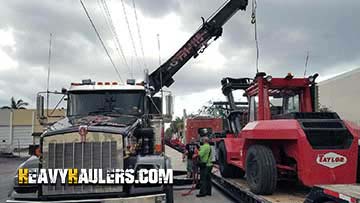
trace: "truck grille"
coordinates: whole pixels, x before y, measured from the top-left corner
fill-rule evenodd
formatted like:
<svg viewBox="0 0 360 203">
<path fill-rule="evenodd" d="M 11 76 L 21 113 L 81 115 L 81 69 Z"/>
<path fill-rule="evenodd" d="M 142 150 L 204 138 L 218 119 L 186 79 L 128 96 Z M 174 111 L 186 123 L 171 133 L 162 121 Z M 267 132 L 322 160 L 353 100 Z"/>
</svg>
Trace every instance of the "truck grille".
<svg viewBox="0 0 360 203">
<path fill-rule="evenodd" d="M 69 142 L 67 138 L 61 135 L 55 135 L 48 138 L 53 141 L 43 143 L 43 161 L 42 167 L 49 169 L 59 168 L 62 169 L 70 168 L 98 169 L 103 169 L 103 176 L 105 179 L 107 169 L 122 168 L 123 164 L 122 157 L 122 140 L 120 146 L 117 140 L 79 142 L 76 140 Z M 85 185 L 81 184 L 77 185 L 71 185 L 67 184 L 63 185 L 59 182 L 54 185 L 43 185 L 42 187 L 43 195 L 54 195 L 74 193 L 75 194 L 97 193 L 112 192 L 122 192 L 122 185 L 116 185 L 109 186 L 105 185 Z M 59 143 L 60 137 L 64 137 L 63 141 Z M 56 143 L 54 141 L 52 137 L 56 137 Z M 123 137 L 116 134 L 112 136 Z M 46 140 L 45 136 L 44 140 Z"/>
</svg>

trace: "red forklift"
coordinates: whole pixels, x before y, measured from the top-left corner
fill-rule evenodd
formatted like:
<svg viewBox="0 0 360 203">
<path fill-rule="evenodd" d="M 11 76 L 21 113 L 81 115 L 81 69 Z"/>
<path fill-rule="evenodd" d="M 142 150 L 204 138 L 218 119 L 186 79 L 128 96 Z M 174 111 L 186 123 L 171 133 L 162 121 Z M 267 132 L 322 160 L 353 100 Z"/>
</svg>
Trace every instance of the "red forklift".
<svg viewBox="0 0 360 203">
<path fill-rule="evenodd" d="M 317 74 L 304 78 L 294 78 L 290 73 L 284 78 L 274 78 L 264 73 L 257 73 L 255 79 L 243 78 L 225 78 L 221 81 L 223 93 L 227 98 L 231 108 L 228 117 L 230 129 L 225 138 L 217 144 L 218 159 L 220 172 L 223 178 L 245 177 L 251 191 L 256 194 L 268 195 L 274 193 L 278 180 L 297 180 L 304 185 L 310 187 L 321 184 L 352 184 L 356 182 L 358 155 L 358 134 L 360 128 L 351 123 L 343 120 L 334 112 L 317 112 L 318 101 L 317 88 L 315 81 Z M 240 121 L 242 115 L 235 104 L 233 90 L 243 90 L 243 95 L 247 97 L 249 106 L 248 113 L 248 122 L 243 126 Z"/>
</svg>

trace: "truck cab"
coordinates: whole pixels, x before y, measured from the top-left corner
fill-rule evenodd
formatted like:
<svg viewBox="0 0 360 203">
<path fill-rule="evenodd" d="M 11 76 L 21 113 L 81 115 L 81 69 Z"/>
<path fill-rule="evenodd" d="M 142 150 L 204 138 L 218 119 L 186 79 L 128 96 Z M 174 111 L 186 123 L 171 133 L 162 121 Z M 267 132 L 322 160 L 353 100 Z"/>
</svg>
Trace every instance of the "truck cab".
<svg viewBox="0 0 360 203">
<path fill-rule="evenodd" d="M 107 170 L 118 169 L 133 169 L 136 175 L 140 169 L 171 169 L 170 160 L 164 154 L 163 135 L 164 117 L 162 113 L 163 106 L 160 98 L 150 95 L 143 83 L 136 84 L 134 80 L 130 80 L 127 84 L 121 84 L 117 82 L 96 82 L 89 80 L 84 80 L 80 83 L 71 83 L 70 89 L 61 91 L 66 101 L 67 113 L 65 118 L 49 126 L 47 130 L 42 133 L 40 140 L 40 152 L 36 158 L 33 157 L 19 167 L 28 168 L 35 166 L 40 169 L 64 169 L 69 168 L 102 169 L 104 174 Z M 166 194 L 167 202 L 172 202 L 172 185 L 160 184 L 151 186 L 137 184 L 125 185 L 74 185 L 57 183 L 53 185 L 19 185 L 15 179 L 15 184 L 13 198 L 18 199 L 28 198 L 26 193 L 38 193 L 34 200 L 41 199 L 55 200 L 59 198 L 66 199 L 78 198 L 82 199 L 118 197 L 126 197 L 142 195 Z M 40 92 L 38 96 L 38 118 L 45 123 L 48 115 L 44 115 L 43 102 L 44 98 Z M 167 94 L 167 98 L 172 97 Z"/>
</svg>

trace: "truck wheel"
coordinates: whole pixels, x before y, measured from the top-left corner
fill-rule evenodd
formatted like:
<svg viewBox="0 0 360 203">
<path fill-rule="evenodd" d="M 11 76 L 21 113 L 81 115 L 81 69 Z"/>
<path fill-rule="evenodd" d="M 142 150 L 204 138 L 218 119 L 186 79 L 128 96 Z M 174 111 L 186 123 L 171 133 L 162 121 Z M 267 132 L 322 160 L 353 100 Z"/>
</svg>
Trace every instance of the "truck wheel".
<svg viewBox="0 0 360 203">
<path fill-rule="evenodd" d="M 227 155 L 226 148 L 224 142 L 220 142 L 219 144 L 218 155 L 218 161 L 221 175 L 225 178 L 240 178 L 244 177 L 244 171 L 239 168 L 236 167 L 227 163 Z"/>
<path fill-rule="evenodd" d="M 248 149 L 246 157 L 246 178 L 250 188 L 252 192 L 256 194 L 267 195 L 272 194 L 276 188 L 277 180 L 277 175 L 276 162 L 273 154 L 270 148 L 266 146 L 260 145 L 253 145 Z"/>
<path fill-rule="evenodd" d="M 166 197 L 166 203 L 173 203 L 174 201 L 173 190 L 173 186 L 171 185 L 167 185 L 165 189 Z"/>
</svg>

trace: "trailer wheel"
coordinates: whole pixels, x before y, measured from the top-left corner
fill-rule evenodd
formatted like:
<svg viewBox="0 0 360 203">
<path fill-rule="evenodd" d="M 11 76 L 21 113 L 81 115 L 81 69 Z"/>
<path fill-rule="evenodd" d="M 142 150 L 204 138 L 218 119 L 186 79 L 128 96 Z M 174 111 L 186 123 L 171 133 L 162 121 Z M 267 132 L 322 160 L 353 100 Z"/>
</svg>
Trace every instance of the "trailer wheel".
<svg viewBox="0 0 360 203">
<path fill-rule="evenodd" d="M 246 178 L 250 188 L 252 192 L 256 194 L 267 195 L 272 194 L 276 188 L 277 180 L 277 175 L 276 162 L 273 154 L 270 148 L 266 146 L 260 145 L 253 145 L 248 149 L 246 157 Z"/>
<path fill-rule="evenodd" d="M 173 186 L 171 185 L 167 185 L 165 189 L 166 197 L 166 203 L 173 203 L 174 201 L 173 190 Z"/>
<path fill-rule="evenodd" d="M 244 177 L 245 174 L 243 170 L 227 163 L 227 155 L 226 148 L 224 142 L 220 142 L 219 144 L 218 155 L 218 161 L 221 175 L 225 178 L 240 178 Z"/>
</svg>

